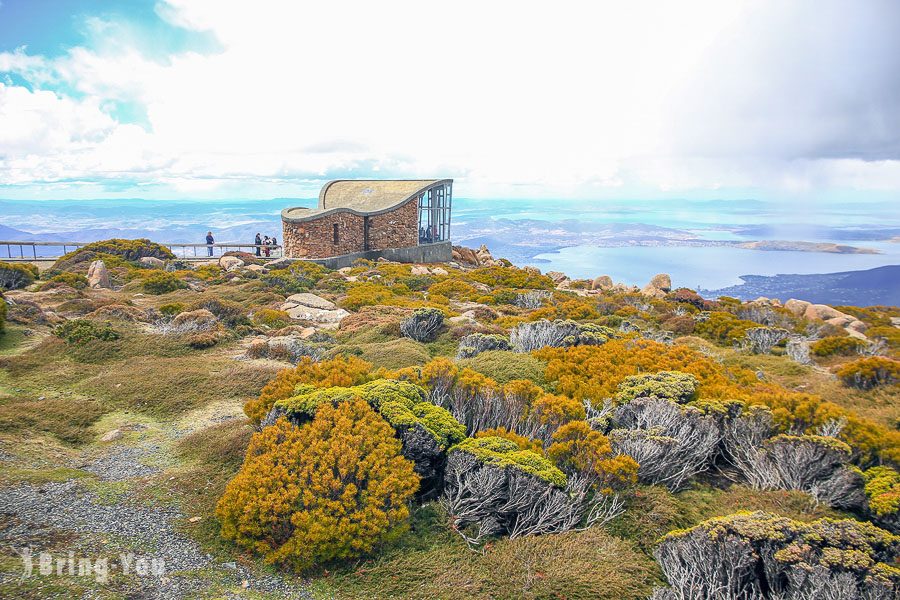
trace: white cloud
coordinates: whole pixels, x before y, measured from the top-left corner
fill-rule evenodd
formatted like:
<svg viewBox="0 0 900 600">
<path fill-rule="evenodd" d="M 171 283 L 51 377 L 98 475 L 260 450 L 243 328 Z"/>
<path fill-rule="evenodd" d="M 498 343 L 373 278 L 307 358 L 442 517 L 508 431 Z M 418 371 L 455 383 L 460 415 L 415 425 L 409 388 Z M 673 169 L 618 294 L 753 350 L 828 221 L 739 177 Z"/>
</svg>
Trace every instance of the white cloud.
<svg viewBox="0 0 900 600">
<path fill-rule="evenodd" d="M 897 62 L 868 56 L 888 43 L 889 26 L 871 29 L 880 4 L 847 21 L 834 4 L 813 13 L 805 3 L 683 2 L 457 2 L 450 6 L 416 2 L 243 3 L 206 0 L 165 0 L 156 11 L 173 25 L 213 33 L 223 48 L 214 54 L 180 53 L 162 60 L 145 57 L 128 38 L 130 29 L 92 20 L 94 43 L 52 60 L 20 51 L 0 53 L 0 68 L 60 94 L 6 85 L 0 103 L 0 158 L 0 182 L 131 180 L 184 192 L 263 194 L 309 188 L 310 180 L 340 174 L 378 172 L 390 176 L 456 176 L 468 194 L 613 195 L 647 191 L 751 189 L 806 193 L 827 186 L 855 189 L 896 189 L 900 164 L 890 155 L 877 164 L 862 161 L 874 147 L 884 154 L 896 140 L 888 69 Z M 145 110 L 148 127 L 118 123 L 104 111 L 110 102 L 133 103 Z M 785 60 L 794 34 L 805 45 L 794 60 Z M 882 90 L 875 103 L 854 97 L 854 91 Z M 842 44 L 856 44 L 848 58 Z M 834 153 L 846 141 L 848 154 Z M 814 34 L 819 23 L 828 35 Z"/>
</svg>

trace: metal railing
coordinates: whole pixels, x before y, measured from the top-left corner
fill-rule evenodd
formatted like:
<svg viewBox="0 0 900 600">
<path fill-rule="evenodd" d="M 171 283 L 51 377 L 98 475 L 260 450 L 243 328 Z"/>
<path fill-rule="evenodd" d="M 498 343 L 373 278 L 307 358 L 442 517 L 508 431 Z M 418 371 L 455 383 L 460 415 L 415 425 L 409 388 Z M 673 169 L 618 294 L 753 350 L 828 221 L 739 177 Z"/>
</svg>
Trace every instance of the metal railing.
<svg viewBox="0 0 900 600">
<path fill-rule="evenodd" d="M 178 259 L 187 260 L 207 260 L 220 257 L 230 251 L 239 251 L 257 255 L 262 260 L 270 260 L 282 257 L 282 245 L 267 245 L 243 244 L 235 242 L 226 242 L 210 244 L 174 244 L 164 243 L 159 245 L 169 248 Z M 0 241 L 0 260 L 19 261 L 54 260 L 59 258 L 69 252 L 85 246 L 91 242 L 35 241 Z"/>
</svg>

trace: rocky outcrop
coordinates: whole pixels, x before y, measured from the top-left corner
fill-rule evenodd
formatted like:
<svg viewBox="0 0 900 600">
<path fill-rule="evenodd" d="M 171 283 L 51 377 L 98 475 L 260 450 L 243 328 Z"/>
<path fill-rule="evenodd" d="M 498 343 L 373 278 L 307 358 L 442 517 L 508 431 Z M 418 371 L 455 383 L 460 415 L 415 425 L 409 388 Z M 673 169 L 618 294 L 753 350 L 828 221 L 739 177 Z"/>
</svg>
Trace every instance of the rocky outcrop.
<svg viewBox="0 0 900 600">
<path fill-rule="evenodd" d="M 218 263 L 220 267 L 229 272 L 239 269 L 245 265 L 244 261 L 234 256 L 225 255 L 219 258 Z"/>
<path fill-rule="evenodd" d="M 595 278 L 592 282 L 591 289 L 604 291 L 612 289 L 614 285 L 614 283 L 611 277 L 607 275 L 602 275 Z"/>
<path fill-rule="evenodd" d="M 95 260 L 90 265 L 87 274 L 88 282 L 91 288 L 110 288 L 109 273 L 107 268 L 102 260 Z"/>
<path fill-rule="evenodd" d="M 867 339 L 864 333 L 867 329 L 867 325 L 855 317 L 842 312 L 830 306 L 822 304 L 813 304 L 804 300 L 790 299 L 784 304 L 784 308 L 791 312 L 794 316 L 806 318 L 811 321 L 823 321 L 835 327 L 842 328 L 851 336 L 860 339 Z"/>
<path fill-rule="evenodd" d="M 461 264 L 461 265 L 478 267 L 481 266 L 494 266 L 500 264 L 492 256 L 486 245 L 481 245 L 481 247 L 477 250 L 461 246 L 453 246 L 452 251 L 452 255 L 453 261 Z"/>
<path fill-rule="evenodd" d="M 149 256 L 145 256 L 140 259 L 139 263 L 145 266 L 152 268 L 157 268 L 161 269 L 165 267 L 165 261 L 155 257 Z"/>
<path fill-rule="evenodd" d="M 347 311 L 336 307 L 334 303 L 311 293 L 298 293 L 288 297 L 281 306 L 281 310 L 285 311 L 293 319 L 309 321 L 323 325 L 336 326 L 351 313 Z"/>
<path fill-rule="evenodd" d="M 671 277 L 667 274 L 664 273 L 655 275 L 648 284 L 641 289 L 641 294 L 648 297 L 659 298 L 663 298 L 671 291 L 672 287 Z"/>
</svg>

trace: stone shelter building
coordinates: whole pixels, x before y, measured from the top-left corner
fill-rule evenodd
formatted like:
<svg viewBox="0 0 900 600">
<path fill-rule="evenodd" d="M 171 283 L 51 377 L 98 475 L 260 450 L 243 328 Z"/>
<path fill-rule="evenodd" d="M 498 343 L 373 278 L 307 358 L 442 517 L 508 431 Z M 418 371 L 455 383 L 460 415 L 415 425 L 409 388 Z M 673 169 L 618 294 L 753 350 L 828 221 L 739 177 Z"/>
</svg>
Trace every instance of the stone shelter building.
<svg viewBox="0 0 900 600">
<path fill-rule="evenodd" d="M 434 180 L 336 180 L 327 183 L 320 192 L 317 209 L 299 207 L 283 209 L 282 213 L 284 257 L 315 260 L 333 268 L 348 265 L 358 258 L 374 259 L 380 257 L 403 262 L 428 262 L 447 261 L 451 259 L 450 228 L 452 193 L 452 179 Z"/>
</svg>

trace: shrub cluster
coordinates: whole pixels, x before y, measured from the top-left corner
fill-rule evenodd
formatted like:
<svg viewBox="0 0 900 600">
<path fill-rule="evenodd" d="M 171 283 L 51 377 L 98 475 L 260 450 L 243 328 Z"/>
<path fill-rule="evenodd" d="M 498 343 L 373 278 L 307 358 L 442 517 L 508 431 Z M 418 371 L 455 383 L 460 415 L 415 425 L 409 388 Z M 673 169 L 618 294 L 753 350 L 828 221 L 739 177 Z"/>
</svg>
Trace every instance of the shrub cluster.
<svg viewBox="0 0 900 600">
<path fill-rule="evenodd" d="M 494 334 L 473 333 L 463 337 L 459 343 L 457 354 L 457 359 L 470 358 L 486 351 L 501 350 L 507 351 L 511 349 L 509 341 L 505 336 Z"/>
<path fill-rule="evenodd" d="M 141 279 L 141 285 L 144 292 L 154 295 L 160 295 L 175 291 L 175 290 L 187 288 L 187 283 L 173 273 L 159 270 L 154 270 Z"/>
<path fill-rule="evenodd" d="M 817 341 L 812 344 L 810 349 L 813 354 L 820 357 L 835 356 L 850 356 L 858 354 L 859 350 L 865 347 L 866 343 L 859 339 L 847 336 L 830 336 Z"/>
<path fill-rule="evenodd" d="M 42 291 L 63 285 L 78 290 L 87 288 L 89 284 L 87 278 L 81 274 L 69 272 L 63 272 L 55 275 L 41 286 Z"/>
<path fill-rule="evenodd" d="M 7 304 L 5 299 L 1 293 L 0 296 L 0 333 L 4 332 L 5 328 L 6 319 L 7 313 Z"/>
<path fill-rule="evenodd" d="M 404 525 L 409 513 L 407 504 L 419 485 L 411 463 L 400 455 L 400 444 L 389 425 L 362 400 L 350 400 L 336 405 L 324 404 L 309 424 L 296 428 L 283 419 L 253 435 L 242 469 L 229 484 L 218 504 L 216 513 L 222 525 L 222 537 L 263 555 L 267 562 L 285 564 L 301 572 L 335 560 L 354 558 L 371 553 L 375 548 L 391 539 Z"/>
<path fill-rule="evenodd" d="M 510 332 L 510 343 L 517 352 L 529 352 L 547 347 L 566 347 L 588 345 L 601 345 L 618 336 L 615 331 L 608 327 L 594 324 L 583 324 L 570 320 L 562 320 L 550 321 L 542 319 L 534 322 L 521 323 Z"/>
<path fill-rule="evenodd" d="M 119 338 L 119 334 L 115 331 L 109 323 L 100 325 L 93 321 L 84 319 L 69 320 L 60 325 L 53 330 L 54 335 L 64 340 L 68 343 L 78 345 L 84 344 L 92 340 L 109 341 L 115 340 Z"/>
<path fill-rule="evenodd" d="M 708 520 L 690 529 L 671 532 L 663 538 L 654 555 L 671 587 L 657 590 L 653 600 L 677 600 L 691 598 L 727 598 L 780 599 L 785 598 L 862 599 L 892 599 L 900 590 L 900 570 L 893 566 L 900 550 L 900 538 L 870 524 L 849 520 L 826 519 L 805 523 L 761 512 L 743 513 Z"/>
<path fill-rule="evenodd" d="M 677 371 L 658 371 L 660 372 L 626 376 L 618 386 L 614 398 L 617 403 L 626 403 L 638 398 L 646 398 L 663 399 L 682 404 L 696 399 L 698 379 L 690 374 Z"/>
<path fill-rule="evenodd" d="M 429 342 L 434 340 L 443 324 L 445 316 L 443 311 L 433 308 L 421 308 L 414 311 L 412 315 L 400 323 L 400 330 L 402 335 L 419 342 Z"/>
<path fill-rule="evenodd" d="M 38 271 L 37 267 L 29 263 L 13 263 L 0 261 L 0 290 L 13 290 L 23 288 L 33 283 L 38 277 Z"/>
<path fill-rule="evenodd" d="M 883 357 L 870 357 L 861 359 L 845 364 L 835 372 L 844 385 L 866 390 L 881 386 L 892 385 L 900 381 L 900 361 Z"/>
</svg>

